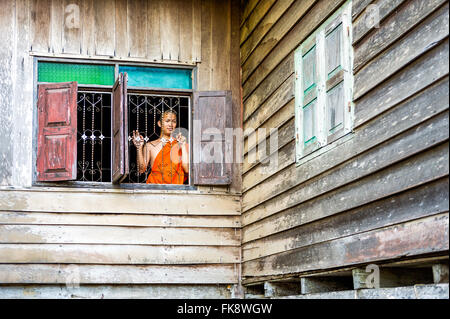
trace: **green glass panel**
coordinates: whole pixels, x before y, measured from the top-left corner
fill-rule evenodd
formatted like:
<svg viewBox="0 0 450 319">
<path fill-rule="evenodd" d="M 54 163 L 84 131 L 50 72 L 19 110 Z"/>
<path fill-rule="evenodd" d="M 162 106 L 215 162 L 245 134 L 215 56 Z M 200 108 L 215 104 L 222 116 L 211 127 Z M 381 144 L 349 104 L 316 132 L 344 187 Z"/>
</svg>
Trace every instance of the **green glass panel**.
<svg viewBox="0 0 450 319">
<path fill-rule="evenodd" d="M 128 87 L 135 87 L 162 88 L 169 89 L 192 89 L 192 70 L 188 69 L 180 69 L 160 68 L 148 67 L 126 66 L 119 66 L 119 72 L 128 72 Z"/>
<path fill-rule="evenodd" d="M 38 82 L 48 82 L 52 83 L 76 81 L 80 85 L 84 84 L 89 85 L 105 85 L 109 86 L 114 85 L 115 79 L 115 67 L 112 65 L 79 64 L 65 63 L 43 62 L 38 62 Z"/>
</svg>

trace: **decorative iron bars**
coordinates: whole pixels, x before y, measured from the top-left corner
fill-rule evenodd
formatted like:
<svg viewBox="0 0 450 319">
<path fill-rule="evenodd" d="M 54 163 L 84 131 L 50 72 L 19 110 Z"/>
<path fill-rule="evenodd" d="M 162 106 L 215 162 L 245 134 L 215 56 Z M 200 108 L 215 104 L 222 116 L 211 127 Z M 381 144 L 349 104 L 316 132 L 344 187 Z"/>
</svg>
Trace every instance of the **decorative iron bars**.
<svg viewBox="0 0 450 319">
<path fill-rule="evenodd" d="M 87 92 L 79 92 L 77 98 L 77 118 L 78 122 L 77 135 L 77 180 L 85 182 L 111 182 L 111 105 L 112 97 L 111 93 Z"/>
<path fill-rule="evenodd" d="M 77 115 L 78 119 L 77 140 L 77 180 L 84 182 L 111 182 L 111 126 L 112 116 L 111 112 L 112 94 L 99 92 L 80 92 L 77 97 Z M 145 183 L 151 170 L 150 164 L 145 174 L 139 174 L 137 166 L 136 150 L 132 141 L 132 131 L 137 129 L 147 142 L 160 138 L 161 130 L 157 124 L 163 111 L 171 110 L 177 112 L 177 127 L 189 130 L 189 119 L 190 97 L 184 96 L 177 96 L 142 94 L 128 94 L 128 117 L 129 121 L 128 144 L 130 167 L 129 177 L 123 183 Z"/>
<path fill-rule="evenodd" d="M 148 165 L 147 171 L 143 174 L 138 174 L 136 149 L 132 141 L 132 131 L 137 129 L 144 138 L 145 142 L 150 142 L 160 138 L 161 130 L 157 123 L 160 119 L 162 113 L 169 110 L 177 112 L 177 128 L 183 128 L 189 131 L 189 118 L 190 98 L 186 96 L 161 95 L 149 94 L 128 94 L 128 125 L 129 133 L 128 142 L 130 165 L 130 171 L 129 176 L 123 183 L 145 183 L 152 168 Z M 190 137 L 186 136 L 187 140 Z"/>
</svg>

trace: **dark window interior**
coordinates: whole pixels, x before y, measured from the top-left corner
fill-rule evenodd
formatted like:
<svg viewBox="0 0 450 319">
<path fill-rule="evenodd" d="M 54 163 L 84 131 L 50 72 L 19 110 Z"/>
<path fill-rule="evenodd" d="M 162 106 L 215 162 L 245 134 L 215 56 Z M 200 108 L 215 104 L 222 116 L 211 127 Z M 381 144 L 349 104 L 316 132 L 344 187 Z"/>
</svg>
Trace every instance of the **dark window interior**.
<svg viewBox="0 0 450 319">
<path fill-rule="evenodd" d="M 77 143 L 77 180 L 85 182 L 111 182 L 111 116 L 112 94 L 108 92 L 97 92 L 79 91 L 77 105 L 78 126 Z M 157 123 L 163 111 L 172 110 L 177 113 L 178 127 L 189 130 L 189 108 L 190 98 L 185 96 L 128 93 L 128 121 L 129 135 L 128 142 L 130 166 L 130 175 L 123 183 L 145 183 L 151 170 L 150 164 L 145 174 L 139 174 L 137 170 L 136 150 L 131 140 L 132 130 L 138 130 L 147 142 L 158 139 L 160 135 L 160 129 Z M 187 180 L 185 184 L 190 184 Z"/>
<path fill-rule="evenodd" d="M 130 172 L 129 177 L 122 183 L 145 183 L 147 179 L 148 175 L 151 171 L 150 164 L 144 174 L 139 174 L 137 169 L 136 150 L 131 139 L 133 130 L 138 130 L 147 142 L 157 140 L 160 136 L 161 130 L 157 124 L 163 111 L 171 110 L 176 112 L 178 122 L 177 127 L 189 130 L 189 97 L 183 96 L 143 94 L 128 93 L 128 118 L 129 138 L 128 142 L 130 163 Z M 190 137 L 186 136 L 187 140 Z M 189 184 L 188 181 L 184 184 Z"/>
<path fill-rule="evenodd" d="M 111 182 L 111 109 L 112 93 L 88 92 L 79 91 L 77 99 L 77 124 L 78 128 L 77 137 L 77 180 L 87 182 Z"/>
</svg>

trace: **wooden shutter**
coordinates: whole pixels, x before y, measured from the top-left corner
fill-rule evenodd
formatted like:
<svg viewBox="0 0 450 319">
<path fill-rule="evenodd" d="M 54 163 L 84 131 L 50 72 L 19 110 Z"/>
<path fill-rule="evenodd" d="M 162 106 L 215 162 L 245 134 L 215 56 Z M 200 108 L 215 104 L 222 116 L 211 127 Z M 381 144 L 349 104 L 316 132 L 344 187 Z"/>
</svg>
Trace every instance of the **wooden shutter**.
<svg viewBox="0 0 450 319">
<path fill-rule="evenodd" d="M 118 78 L 113 87 L 113 108 L 112 113 L 113 117 L 112 130 L 112 183 L 119 183 L 127 177 L 129 173 L 128 142 L 128 121 L 127 114 L 128 116 L 127 99 L 127 73 L 120 73 Z"/>
<path fill-rule="evenodd" d="M 320 147 L 320 131 L 321 127 L 319 121 L 321 113 L 320 88 L 320 70 L 321 64 L 318 63 L 320 50 L 320 46 L 315 35 L 303 43 L 296 52 L 295 57 L 296 79 L 296 117 L 297 155 L 299 159 Z"/>
<path fill-rule="evenodd" d="M 37 181 L 65 181 L 76 180 L 77 172 L 77 82 L 70 82 L 68 83 L 46 84 L 39 85 L 38 92 L 38 143 L 37 166 Z"/>
<path fill-rule="evenodd" d="M 194 99 L 193 115 L 194 121 L 193 135 L 194 185 L 227 185 L 231 184 L 231 175 L 232 163 L 227 163 L 232 156 L 229 156 L 233 150 L 232 145 L 225 140 L 225 128 L 232 128 L 232 100 L 230 91 L 212 91 L 208 92 L 194 92 Z M 209 132 L 217 133 L 211 135 Z"/>
<path fill-rule="evenodd" d="M 302 65 L 302 73 L 303 107 L 303 119 L 302 124 L 303 130 L 303 141 L 305 149 L 315 148 L 315 144 L 317 143 L 318 136 L 318 127 L 316 118 L 318 110 L 318 91 L 317 52 L 316 45 L 314 41 L 311 48 L 303 48 Z"/>
<path fill-rule="evenodd" d="M 325 61 L 326 69 L 325 77 L 326 83 L 326 123 L 327 141 L 330 142 L 336 138 L 344 128 L 344 79 L 343 56 L 343 30 L 342 17 L 340 16 L 336 20 L 326 27 L 325 32 L 325 49 L 326 57 Z"/>
<path fill-rule="evenodd" d="M 349 74 L 352 72 L 350 57 L 351 45 L 350 35 L 351 29 L 351 12 L 346 8 L 335 19 L 325 26 L 325 70 L 326 93 L 325 104 L 325 115 L 326 119 L 325 128 L 328 144 L 339 138 L 349 131 L 350 127 L 351 105 L 351 78 Z"/>
</svg>

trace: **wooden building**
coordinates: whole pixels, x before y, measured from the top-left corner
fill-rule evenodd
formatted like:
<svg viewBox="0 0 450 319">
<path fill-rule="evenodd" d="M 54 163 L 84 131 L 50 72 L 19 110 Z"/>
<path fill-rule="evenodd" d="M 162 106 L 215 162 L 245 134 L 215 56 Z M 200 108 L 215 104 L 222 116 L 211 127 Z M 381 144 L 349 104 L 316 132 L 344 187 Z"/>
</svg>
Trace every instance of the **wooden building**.
<svg viewBox="0 0 450 319">
<path fill-rule="evenodd" d="M 141 298 L 324 297 L 356 298 L 448 296 L 448 72 L 448 1 L 437 0 L 0 0 L 0 234 L 0 298 Z M 158 133 L 156 123 L 162 105 L 179 110 L 179 126 L 187 129 L 193 161 L 186 185 L 147 185 L 135 168 L 135 153 L 129 138 L 132 129 L 142 129 L 150 140 Z M 277 128 L 278 147 L 266 154 L 263 161 L 249 160 L 257 149 L 255 132 L 233 142 L 233 154 L 243 155 L 243 163 L 204 165 L 198 145 L 208 142 L 195 134 L 194 120 L 207 127 L 255 130 Z M 380 287 L 392 290 L 368 289 L 367 268 L 375 266 L 380 274 Z M 67 116 L 78 119 L 74 132 L 63 128 Z M 268 160 L 279 164 L 267 170 Z M 64 142 L 49 142 L 63 135 Z"/>
<path fill-rule="evenodd" d="M 352 288 L 352 270 L 373 263 L 381 266 L 401 260 L 428 256 L 438 264 L 441 256 L 448 265 L 448 3 L 444 1 L 422 1 L 410 0 L 388 1 L 355 0 L 351 2 L 339 0 L 308 1 L 260 1 L 241 28 L 241 57 L 244 110 L 243 127 L 277 127 L 279 131 L 279 168 L 270 174 L 261 174 L 258 165 L 243 163 L 242 226 L 242 273 L 244 285 L 290 280 L 299 281 L 304 293 Z M 354 66 L 346 70 L 344 58 L 343 69 L 353 75 L 353 93 L 349 104 L 342 105 L 349 114 L 353 123 L 350 133 L 331 143 L 326 138 L 321 148 L 308 154 L 302 154 L 302 126 L 298 108 L 305 108 L 302 99 L 302 83 L 305 68 L 315 61 L 306 61 L 308 53 L 299 51 L 312 35 L 323 26 L 324 41 L 317 35 L 317 69 L 321 68 L 320 45 L 327 55 L 332 48 L 333 16 L 343 5 L 351 6 L 351 10 L 343 8 L 342 37 L 349 37 L 352 48 L 349 58 Z M 341 56 L 345 56 L 346 46 L 343 40 Z M 244 147 L 245 152 L 254 146 L 247 142 Z M 304 69 L 299 68 L 302 58 L 306 63 Z"/>
</svg>

